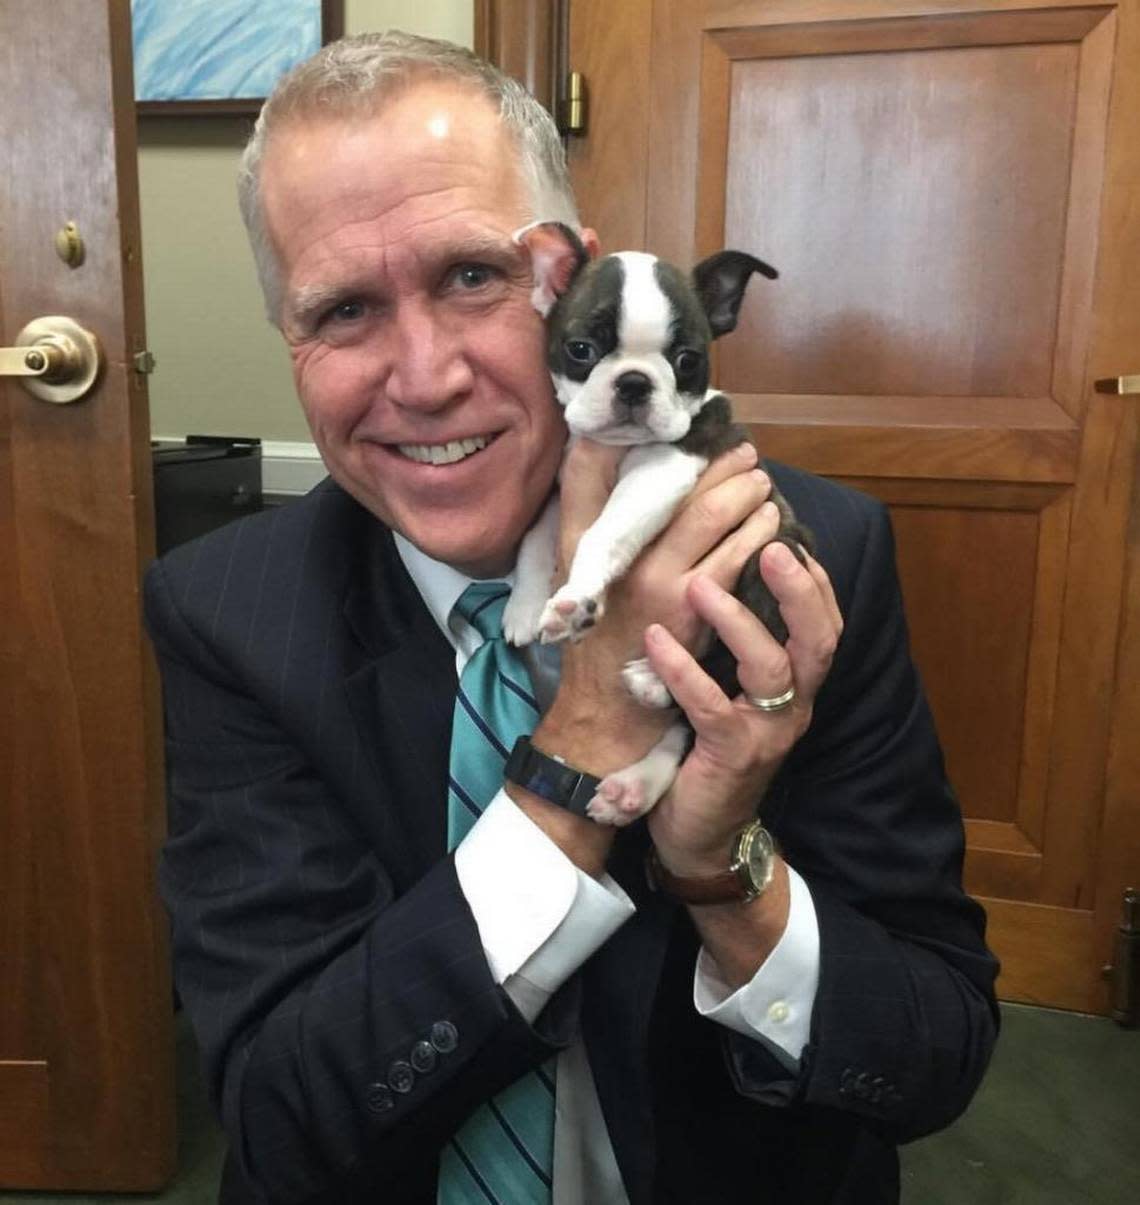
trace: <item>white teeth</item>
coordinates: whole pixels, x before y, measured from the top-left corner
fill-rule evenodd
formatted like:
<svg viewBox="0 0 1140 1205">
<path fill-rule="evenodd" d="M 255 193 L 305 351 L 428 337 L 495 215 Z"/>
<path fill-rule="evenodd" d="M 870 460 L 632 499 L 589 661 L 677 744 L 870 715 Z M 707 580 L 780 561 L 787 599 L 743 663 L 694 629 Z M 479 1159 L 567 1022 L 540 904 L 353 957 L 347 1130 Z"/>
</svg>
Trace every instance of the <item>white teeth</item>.
<svg viewBox="0 0 1140 1205">
<path fill-rule="evenodd" d="M 442 444 L 433 445 L 415 444 L 398 444 L 400 452 L 412 460 L 422 463 L 440 465 L 455 463 L 484 448 L 491 440 L 487 437 L 480 436 Z"/>
</svg>

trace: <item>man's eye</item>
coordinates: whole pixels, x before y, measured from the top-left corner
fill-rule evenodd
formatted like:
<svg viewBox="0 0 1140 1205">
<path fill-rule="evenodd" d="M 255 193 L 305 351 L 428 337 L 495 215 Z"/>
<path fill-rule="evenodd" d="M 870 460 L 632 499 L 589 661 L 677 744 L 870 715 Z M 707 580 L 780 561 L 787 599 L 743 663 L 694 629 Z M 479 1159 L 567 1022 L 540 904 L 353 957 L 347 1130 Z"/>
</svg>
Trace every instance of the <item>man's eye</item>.
<svg viewBox="0 0 1140 1205">
<path fill-rule="evenodd" d="M 598 361 L 598 352 L 596 347 L 590 342 L 583 340 L 571 340 L 566 342 L 565 347 L 566 356 L 574 363 L 583 366 L 592 366 Z"/>
<path fill-rule="evenodd" d="M 464 289 L 477 289 L 487 284 L 493 278 L 493 271 L 489 266 L 478 264 L 464 264 L 458 266 L 454 272 L 454 279 Z"/>
<path fill-rule="evenodd" d="M 363 302 L 352 300 L 339 303 L 331 308 L 326 315 L 327 319 L 337 323 L 344 323 L 356 321 L 364 316 L 365 308 Z"/>
</svg>

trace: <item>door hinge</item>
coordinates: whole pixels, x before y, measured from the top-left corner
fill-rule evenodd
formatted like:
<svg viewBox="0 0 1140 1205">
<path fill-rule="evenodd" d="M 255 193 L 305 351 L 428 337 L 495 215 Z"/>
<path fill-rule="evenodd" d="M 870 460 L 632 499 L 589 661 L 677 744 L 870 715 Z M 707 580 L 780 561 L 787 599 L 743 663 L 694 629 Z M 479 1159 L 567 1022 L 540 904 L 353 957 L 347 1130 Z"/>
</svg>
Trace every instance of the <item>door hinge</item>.
<svg viewBox="0 0 1140 1205">
<path fill-rule="evenodd" d="M 1130 887 L 1123 893 L 1121 920 L 1116 933 L 1113 965 L 1105 967 L 1105 973 L 1110 982 L 1111 998 L 1111 1017 L 1119 1024 L 1126 1027 L 1135 1027 L 1140 1019 L 1140 892 Z"/>
<path fill-rule="evenodd" d="M 572 71 L 565 76 L 563 89 L 558 106 L 558 128 L 563 135 L 584 136 L 587 131 L 587 91 L 585 78 L 581 73 Z"/>
</svg>

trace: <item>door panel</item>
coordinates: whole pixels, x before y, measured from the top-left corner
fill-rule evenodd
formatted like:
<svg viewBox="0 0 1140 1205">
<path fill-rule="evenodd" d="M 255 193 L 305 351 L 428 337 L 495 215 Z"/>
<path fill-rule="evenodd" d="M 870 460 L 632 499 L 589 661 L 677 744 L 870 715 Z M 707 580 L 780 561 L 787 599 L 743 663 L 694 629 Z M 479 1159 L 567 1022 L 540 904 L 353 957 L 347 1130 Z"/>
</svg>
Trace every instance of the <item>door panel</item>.
<svg viewBox="0 0 1140 1205">
<path fill-rule="evenodd" d="M 10 185 L 0 203 L 0 343 L 10 347 L 26 322 L 45 315 L 66 314 L 97 335 L 106 359 L 93 393 L 70 406 L 35 400 L 10 378 L 0 382 L 0 880 L 0 1188 L 146 1190 L 160 1187 L 172 1169 L 174 1151 L 171 995 L 165 945 L 165 922 L 154 892 L 153 865 L 162 830 L 160 719 L 155 678 L 140 622 L 139 573 L 154 549 L 145 378 L 132 370 L 132 355 L 144 346 L 128 0 L 59 0 L 47 22 L 37 0 L 0 0 L 0 114 Z M 69 268 L 55 251 L 55 234 L 68 221 L 76 222 L 86 247 L 83 264 Z M 64 54 L 58 30 L 83 54 Z"/>
<path fill-rule="evenodd" d="M 1119 726 L 1122 710 L 1137 703 L 1118 676 L 1118 642 L 1139 625 L 1125 573 L 1135 576 L 1136 401 L 1094 393 L 1094 378 L 1138 371 L 1140 321 L 1126 264 L 1140 262 L 1140 89 L 1126 68 L 1140 52 L 1138 0 L 1103 5 L 814 0 L 630 0 L 624 27 L 653 33 L 615 45 L 600 0 L 577 0 L 572 9 L 571 67 L 586 74 L 592 100 L 589 137 L 571 146 L 571 163 L 584 214 L 610 248 L 609 213 L 621 240 L 687 264 L 726 245 L 749 250 L 777 266 L 781 279 L 751 288 L 738 330 L 718 348 L 717 376 L 766 454 L 845 481 L 880 497 L 892 509 L 913 642 L 967 821 L 967 885 L 987 902 L 1004 997 L 1106 1012 L 1102 965 L 1108 962 L 1120 893 L 1140 876 L 1140 821 L 1121 802 L 1140 783 Z M 629 76 L 650 81 L 639 107 L 596 49 L 603 40 Z M 1135 637 L 1119 649 L 1135 659 Z M 605 149 L 620 136 L 621 156 Z"/>
</svg>

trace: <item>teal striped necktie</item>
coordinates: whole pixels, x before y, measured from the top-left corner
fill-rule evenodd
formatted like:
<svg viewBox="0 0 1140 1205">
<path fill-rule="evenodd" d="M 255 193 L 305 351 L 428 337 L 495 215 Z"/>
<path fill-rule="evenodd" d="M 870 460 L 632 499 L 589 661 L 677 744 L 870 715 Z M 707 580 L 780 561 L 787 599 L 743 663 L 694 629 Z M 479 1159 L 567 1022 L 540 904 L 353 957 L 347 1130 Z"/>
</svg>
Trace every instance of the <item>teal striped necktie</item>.
<svg viewBox="0 0 1140 1205">
<path fill-rule="evenodd" d="M 510 591 L 504 582 L 476 582 L 466 589 L 454 608 L 485 639 L 462 670 L 454 714 L 450 756 L 448 846 L 454 849 L 502 786 L 505 761 L 517 737 L 532 732 L 540 715 L 524 665 L 502 636 L 502 613 Z M 554 1062 L 526 1074 L 474 1112 L 441 1154 L 438 1193 L 438 1205 L 549 1205 L 551 1198 L 554 1125 Z"/>
</svg>

